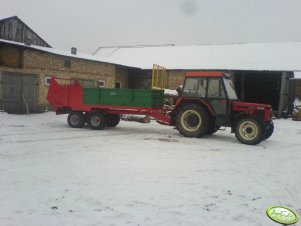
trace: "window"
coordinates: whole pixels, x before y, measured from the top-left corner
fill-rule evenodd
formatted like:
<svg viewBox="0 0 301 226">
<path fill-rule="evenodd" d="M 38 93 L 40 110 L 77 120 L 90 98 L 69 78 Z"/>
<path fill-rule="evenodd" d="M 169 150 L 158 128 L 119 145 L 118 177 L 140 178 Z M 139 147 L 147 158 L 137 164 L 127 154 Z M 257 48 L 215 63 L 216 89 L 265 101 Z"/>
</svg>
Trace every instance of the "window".
<svg viewBox="0 0 301 226">
<path fill-rule="evenodd" d="M 208 98 L 225 98 L 225 93 L 221 79 L 217 78 L 210 78 L 208 84 Z"/>
<path fill-rule="evenodd" d="M 187 78 L 185 84 L 183 91 L 184 94 L 192 96 L 196 96 L 198 85 L 198 79 L 196 78 Z"/>
<path fill-rule="evenodd" d="M 103 80 L 98 80 L 97 83 L 97 87 L 105 87 L 105 81 Z"/>
<path fill-rule="evenodd" d="M 204 97 L 206 96 L 207 78 L 187 78 L 185 84 L 183 91 L 183 94 L 187 96 L 193 96 Z"/>
<path fill-rule="evenodd" d="M 71 68 L 71 61 L 69 60 L 64 60 L 64 67 L 69 68 Z"/>
<path fill-rule="evenodd" d="M 238 99 L 236 93 L 231 79 L 226 77 L 225 79 L 224 77 L 224 82 L 225 86 L 228 96 L 229 99 L 234 100 L 232 99 L 236 100 Z"/>
<path fill-rule="evenodd" d="M 121 82 L 117 81 L 115 84 L 115 88 L 121 88 Z"/>
<path fill-rule="evenodd" d="M 50 85 L 51 77 L 47 76 L 49 77 L 45 77 L 45 85 L 49 86 Z"/>
<path fill-rule="evenodd" d="M 93 88 L 94 84 L 93 80 L 89 80 L 81 79 L 80 82 L 84 89 L 85 88 Z"/>
<path fill-rule="evenodd" d="M 199 82 L 198 95 L 200 97 L 206 97 L 207 80 L 207 79 L 208 78 L 199 78 Z"/>
</svg>

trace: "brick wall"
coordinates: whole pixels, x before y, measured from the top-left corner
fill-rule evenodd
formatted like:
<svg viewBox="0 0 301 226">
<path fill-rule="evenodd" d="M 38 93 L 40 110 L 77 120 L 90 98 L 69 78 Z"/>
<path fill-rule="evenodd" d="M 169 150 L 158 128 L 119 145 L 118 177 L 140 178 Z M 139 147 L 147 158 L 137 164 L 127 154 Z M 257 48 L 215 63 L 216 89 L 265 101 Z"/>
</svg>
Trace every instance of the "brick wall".
<svg viewBox="0 0 301 226">
<path fill-rule="evenodd" d="M 24 50 L 24 59 L 23 68 L 28 69 L 40 69 L 41 67 L 46 70 L 54 70 L 58 72 L 79 73 L 93 75 L 111 75 L 114 70 L 115 66 L 111 64 L 104 63 L 86 60 L 69 57 L 65 57 L 53 54 L 40 52 L 31 50 Z M 71 64 L 70 68 L 64 66 L 64 60 L 69 60 Z"/>
<path fill-rule="evenodd" d="M 170 70 L 168 71 L 167 72 L 167 88 L 172 89 L 176 89 L 179 85 L 183 84 L 186 71 L 182 70 Z"/>
</svg>

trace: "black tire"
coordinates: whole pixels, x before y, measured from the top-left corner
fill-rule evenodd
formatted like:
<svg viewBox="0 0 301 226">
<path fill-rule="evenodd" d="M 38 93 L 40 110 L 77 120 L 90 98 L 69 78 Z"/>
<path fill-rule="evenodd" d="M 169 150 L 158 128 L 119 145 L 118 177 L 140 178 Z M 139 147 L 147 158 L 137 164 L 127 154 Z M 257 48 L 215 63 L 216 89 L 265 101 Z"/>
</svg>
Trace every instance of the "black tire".
<svg viewBox="0 0 301 226">
<path fill-rule="evenodd" d="M 82 128 L 84 126 L 85 122 L 85 118 L 83 113 L 81 112 L 70 112 L 67 119 L 68 125 L 73 128 Z"/>
<path fill-rule="evenodd" d="M 274 125 L 272 121 L 268 123 L 266 130 L 265 139 L 268 139 L 273 133 L 274 129 Z"/>
<path fill-rule="evenodd" d="M 119 124 L 120 120 L 120 115 L 116 114 L 110 114 L 106 115 L 107 122 L 107 126 L 110 127 L 115 127 Z"/>
<path fill-rule="evenodd" d="M 207 134 L 208 128 L 210 122 L 210 118 L 208 113 L 206 109 L 203 107 L 199 105 L 195 104 L 188 104 L 186 105 L 185 105 L 179 109 L 176 119 L 176 127 L 183 136 L 188 137 L 201 137 Z"/>
<path fill-rule="evenodd" d="M 265 126 L 263 120 L 257 117 L 253 116 L 245 116 L 247 117 L 240 118 L 237 123 L 235 129 L 235 134 L 237 138 L 241 143 L 251 145 L 255 145 L 259 143 L 263 140 L 264 140 L 266 135 Z"/>
<path fill-rule="evenodd" d="M 88 117 L 88 125 L 94 130 L 101 130 L 105 128 L 107 124 L 106 118 L 102 113 L 96 112 L 92 112 L 94 113 L 90 113 Z"/>
<path fill-rule="evenodd" d="M 207 135 L 211 135 L 215 133 L 219 130 L 220 127 L 218 126 L 212 125 L 214 126 L 211 125 L 208 130 L 207 133 Z"/>
<path fill-rule="evenodd" d="M 209 124 L 208 127 L 207 135 L 211 135 L 218 131 L 218 130 L 220 127 L 221 126 L 216 126 L 215 122 L 215 118 L 214 117 L 210 117 L 211 119 Z"/>
</svg>

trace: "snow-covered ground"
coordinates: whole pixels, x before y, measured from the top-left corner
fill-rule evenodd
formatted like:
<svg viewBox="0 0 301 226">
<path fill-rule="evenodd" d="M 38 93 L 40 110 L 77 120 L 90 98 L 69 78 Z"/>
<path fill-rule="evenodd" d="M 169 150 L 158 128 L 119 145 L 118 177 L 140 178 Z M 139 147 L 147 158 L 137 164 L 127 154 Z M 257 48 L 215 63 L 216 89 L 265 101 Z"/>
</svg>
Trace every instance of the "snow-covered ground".
<svg viewBox="0 0 301 226">
<path fill-rule="evenodd" d="M 270 205 L 284 205 L 301 213 L 301 122 L 286 120 L 275 120 L 275 132 L 271 138 L 256 146 L 241 145 L 228 130 L 218 132 L 214 135 L 198 139 L 183 138 L 174 128 L 155 123 L 145 124 L 122 121 L 117 127 L 99 131 L 93 131 L 88 128 L 78 129 L 69 128 L 66 122 L 66 115 L 57 116 L 52 112 L 28 116 L 0 113 L 0 225 L 102 225 L 168 225 L 172 226 L 181 225 L 194 226 L 192 225 L 269 226 L 278 225 L 267 217 L 265 211 Z"/>
</svg>

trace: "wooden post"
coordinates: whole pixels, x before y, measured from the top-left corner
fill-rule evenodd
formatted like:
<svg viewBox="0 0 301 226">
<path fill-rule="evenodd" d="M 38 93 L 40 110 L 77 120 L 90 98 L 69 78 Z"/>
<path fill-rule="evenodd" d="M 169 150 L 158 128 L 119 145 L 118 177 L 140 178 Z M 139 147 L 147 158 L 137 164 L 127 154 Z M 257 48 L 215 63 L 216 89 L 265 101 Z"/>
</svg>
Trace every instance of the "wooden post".
<svg viewBox="0 0 301 226">
<path fill-rule="evenodd" d="M 286 104 L 287 106 L 288 92 L 288 85 L 289 85 L 288 81 L 288 77 L 287 72 L 282 72 L 281 83 L 280 95 L 278 111 L 277 115 L 279 119 L 280 118 L 281 118 L 283 110 L 285 110 Z"/>
<path fill-rule="evenodd" d="M 241 79 L 241 88 L 240 99 L 244 101 L 245 101 L 245 77 L 244 72 L 242 72 Z"/>
</svg>

